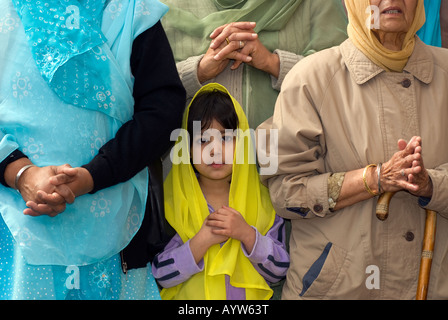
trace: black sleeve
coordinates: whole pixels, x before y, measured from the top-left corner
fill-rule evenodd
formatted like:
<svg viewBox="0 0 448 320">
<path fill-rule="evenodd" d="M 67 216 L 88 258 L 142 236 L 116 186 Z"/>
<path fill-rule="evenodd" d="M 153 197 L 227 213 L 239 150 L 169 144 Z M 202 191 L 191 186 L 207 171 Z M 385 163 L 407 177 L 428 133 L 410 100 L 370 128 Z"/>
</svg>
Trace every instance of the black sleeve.
<svg viewBox="0 0 448 320">
<path fill-rule="evenodd" d="M 4 175 L 6 170 L 7 165 L 21 158 L 28 157 L 19 150 L 17 149 L 14 151 L 6 158 L 0 163 L 0 183 L 5 186 L 8 187 L 9 187 L 6 182 L 5 179 Z"/>
<path fill-rule="evenodd" d="M 133 93 L 135 102 L 133 118 L 122 126 L 118 131 L 115 137 L 105 144 L 99 151 L 98 155 L 89 163 L 83 166 L 89 171 L 93 178 L 94 184 L 94 189 L 91 193 L 128 180 L 152 162 L 162 156 L 174 142 L 170 141 L 171 132 L 175 129 L 181 127 L 182 117 L 186 101 L 186 93 L 177 71 L 172 51 L 162 25 L 158 23 L 137 37 L 133 44 L 131 59 L 131 69 L 135 80 Z"/>
</svg>

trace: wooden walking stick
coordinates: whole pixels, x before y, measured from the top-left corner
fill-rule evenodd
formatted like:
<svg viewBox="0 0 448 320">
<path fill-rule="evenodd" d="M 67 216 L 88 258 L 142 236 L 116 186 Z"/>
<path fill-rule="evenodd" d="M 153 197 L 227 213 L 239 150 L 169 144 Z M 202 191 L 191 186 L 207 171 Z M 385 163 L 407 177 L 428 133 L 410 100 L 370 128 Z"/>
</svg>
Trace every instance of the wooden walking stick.
<svg viewBox="0 0 448 320">
<path fill-rule="evenodd" d="M 429 282 L 435 239 L 436 226 L 437 216 L 436 212 L 426 209 L 426 217 L 424 234 L 422 252 L 420 266 L 416 296 L 416 300 L 426 300 Z M 387 192 L 380 195 L 377 202 L 376 215 L 379 220 L 383 221 L 387 219 L 389 214 L 389 205 L 392 198 L 395 193 L 393 192 Z"/>
<path fill-rule="evenodd" d="M 432 260 L 435 241 L 436 226 L 437 216 L 436 212 L 430 210 L 426 210 L 426 218 L 424 235 L 423 244 L 420 267 L 417 290 L 416 296 L 416 300 L 426 300 L 429 282 Z"/>
</svg>

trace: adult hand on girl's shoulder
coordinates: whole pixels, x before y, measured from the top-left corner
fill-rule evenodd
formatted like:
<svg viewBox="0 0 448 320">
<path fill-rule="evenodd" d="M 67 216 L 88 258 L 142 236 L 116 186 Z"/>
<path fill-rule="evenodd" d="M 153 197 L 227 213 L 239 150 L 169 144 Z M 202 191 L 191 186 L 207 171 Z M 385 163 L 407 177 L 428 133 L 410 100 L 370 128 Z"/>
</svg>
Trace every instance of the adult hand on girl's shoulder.
<svg viewBox="0 0 448 320">
<path fill-rule="evenodd" d="M 236 210 L 226 206 L 224 206 L 208 216 L 207 225 L 213 227 L 212 233 L 225 236 L 241 241 L 249 254 L 252 252 L 255 243 L 256 237 L 256 233 L 254 229 L 247 223 L 242 215 Z"/>
</svg>

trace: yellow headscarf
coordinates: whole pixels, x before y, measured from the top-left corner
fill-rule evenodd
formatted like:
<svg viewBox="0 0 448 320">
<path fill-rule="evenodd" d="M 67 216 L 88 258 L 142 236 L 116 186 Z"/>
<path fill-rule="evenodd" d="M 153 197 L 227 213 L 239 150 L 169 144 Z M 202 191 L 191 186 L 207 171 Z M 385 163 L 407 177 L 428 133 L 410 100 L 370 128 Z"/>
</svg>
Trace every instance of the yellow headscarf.
<svg viewBox="0 0 448 320">
<path fill-rule="evenodd" d="M 414 49 L 416 32 L 423 26 L 425 19 L 424 0 L 418 0 L 415 16 L 412 24 L 404 39 L 403 47 L 401 51 L 394 51 L 387 49 L 382 45 L 366 22 L 371 14 L 370 5 L 370 0 L 345 0 L 349 19 L 348 30 L 349 37 L 358 49 L 362 51 L 370 60 L 387 71 L 401 72 L 405 66 Z"/>
<path fill-rule="evenodd" d="M 273 293 L 269 286 L 242 251 L 240 241 L 229 239 L 222 247 L 218 244 L 211 247 L 204 257 L 204 270 L 183 283 L 171 288 L 163 289 L 161 293 L 162 299 L 222 300 L 226 299 L 225 275 L 230 276 L 230 283 L 236 287 L 246 288 L 246 299 L 251 300 L 269 299 Z M 165 211 L 167 220 L 185 242 L 193 237 L 200 229 L 205 219 L 209 214 L 208 206 L 190 162 L 190 157 L 187 151 L 190 139 L 182 133 L 173 150 L 174 157 L 180 156 L 182 161 L 178 164 L 174 162 L 171 170 L 167 177 L 164 185 L 165 199 Z M 236 142 L 229 199 L 229 206 L 241 213 L 249 225 L 255 226 L 261 234 L 265 235 L 274 223 L 275 213 L 271 203 L 268 191 L 260 182 L 256 165 L 254 161 L 254 152 L 250 136 L 238 134 Z M 239 121 L 239 128 L 244 133 L 248 133 L 249 125 L 242 108 L 223 86 L 213 83 L 201 88 L 192 100 L 193 102 L 199 93 L 217 90 L 227 93 L 232 99 Z M 186 132 L 190 104 L 184 113 L 183 128 Z M 244 156 L 244 163 L 238 160 L 240 156 Z"/>
</svg>

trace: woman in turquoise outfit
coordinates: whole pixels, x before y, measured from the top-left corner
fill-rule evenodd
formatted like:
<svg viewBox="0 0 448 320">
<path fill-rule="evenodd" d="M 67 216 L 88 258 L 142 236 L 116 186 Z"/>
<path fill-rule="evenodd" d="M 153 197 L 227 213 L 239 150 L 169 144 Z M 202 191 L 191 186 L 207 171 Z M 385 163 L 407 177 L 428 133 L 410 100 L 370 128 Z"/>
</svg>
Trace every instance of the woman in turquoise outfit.
<svg viewBox="0 0 448 320">
<path fill-rule="evenodd" d="M 156 0 L 69 0 L 63 1 L 49 0 L 33 2 L 23 0 L 1 1 L 0 8 L 0 166 L 2 172 L 0 192 L 0 299 L 160 299 L 159 292 L 149 267 L 135 268 L 123 274 L 120 253 L 130 242 L 141 226 L 148 196 L 148 177 L 145 154 L 151 153 L 160 158 L 163 148 L 150 149 L 146 126 L 141 125 L 144 114 L 168 125 L 168 134 L 150 137 L 156 141 L 169 141 L 169 132 L 180 123 L 185 94 L 178 77 L 167 79 L 167 74 L 177 74 L 170 49 L 159 20 L 167 11 L 167 7 Z M 89 172 L 90 185 L 79 191 L 65 184 L 48 190 L 48 178 L 58 172 L 65 162 L 76 168 L 75 172 Z M 39 196 L 30 192 L 40 188 L 69 202 L 46 214 L 30 214 L 25 201 L 32 200 L 39 203 Z M 128 152 L 130 140 L 140 141 L 139 152 Z M 135 159 L 132 170 L 125 164 Z M 153 51 L 156 57 L 145 54 Z M 161 70 L 158 65 L 169 66 Z M 96 165 L 89 165 L 96 158 Z M 142 153 L 141 159 L 135 156 Z"/>
</svg>

